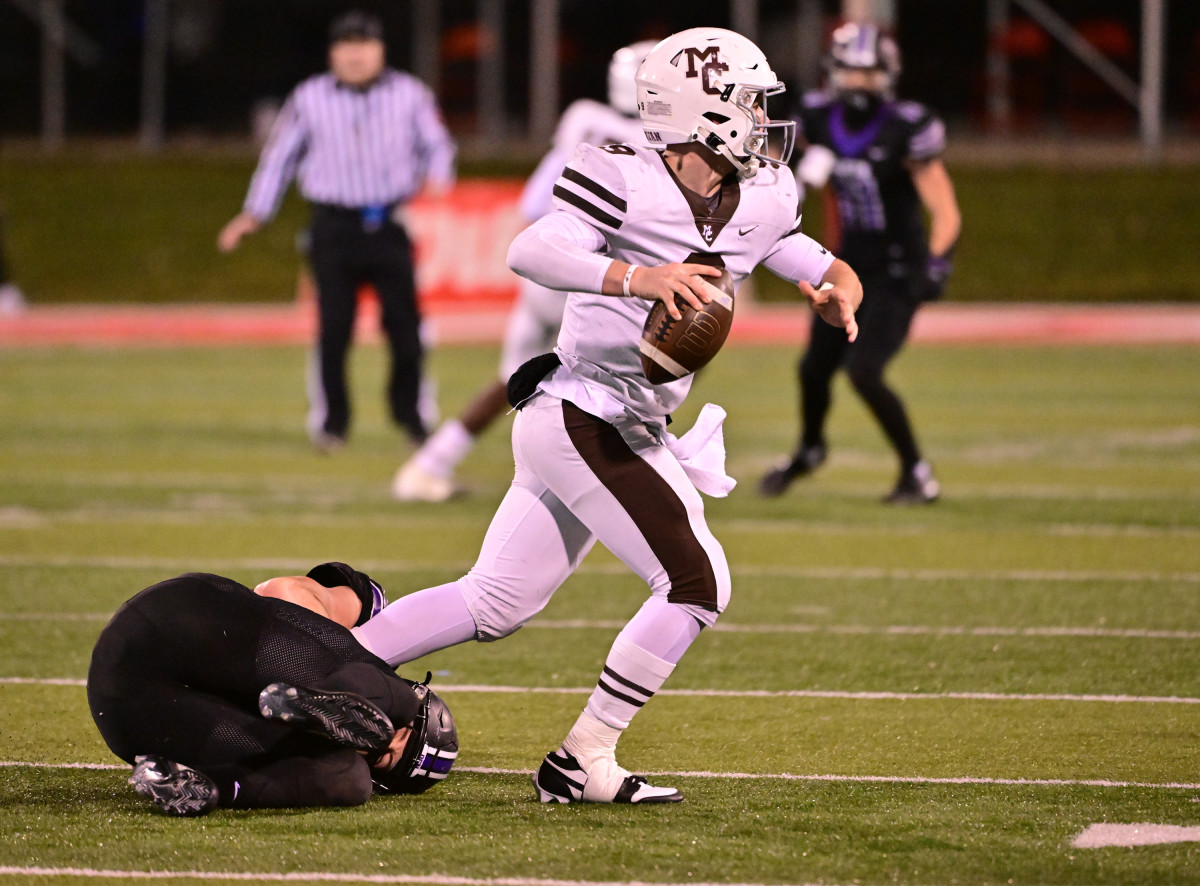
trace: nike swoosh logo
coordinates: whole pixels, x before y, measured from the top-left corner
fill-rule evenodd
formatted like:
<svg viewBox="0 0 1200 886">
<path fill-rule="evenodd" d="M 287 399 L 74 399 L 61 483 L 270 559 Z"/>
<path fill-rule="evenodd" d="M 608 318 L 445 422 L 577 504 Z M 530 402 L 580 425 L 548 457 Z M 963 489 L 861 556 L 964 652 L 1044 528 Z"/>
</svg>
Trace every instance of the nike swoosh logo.
<svg viewBox="0 0 1200 886">
<path fill-rule="evenodd" d="M 749 233 L 756 229 L 760 225 L 753 225 L 746 228 L 739 228 L 738 232 L 739 236 L 744 236 Z"/>
</svg>

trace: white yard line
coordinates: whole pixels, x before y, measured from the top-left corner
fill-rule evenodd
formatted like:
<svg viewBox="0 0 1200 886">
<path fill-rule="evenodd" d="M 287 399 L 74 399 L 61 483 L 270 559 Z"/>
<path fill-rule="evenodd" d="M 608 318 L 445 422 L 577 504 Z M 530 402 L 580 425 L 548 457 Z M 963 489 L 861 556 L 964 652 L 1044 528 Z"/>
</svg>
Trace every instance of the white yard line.
<svg viewBox="0 0 1200 886">
<path fill-rule="evenodd" d="M 732 690 L 710 689 L 661 689 L 656 696 L 738 698 L 780 698 L 882 701 L 928 701 L 937 700 L 1070 702 L 1199 705 L 1200 698 L 1173 696 L 1141 696 L 1112 694 L 941 692 L 844 691 L 832 690 Z M 528 694 L 590 694 L 595 687 L 532 687 L 474 684 L 438 684 L 439 693 Z M 0 685 L 23 685 L 86 686 L 86 680 L 67 678 L 0 677 Z"/>
<path fill-rule="evenodd" d="M 1200 640 L 1200 631 L 1160 629 L 1053 626 L 1038 627 L 895 625 L 738 624 L 720 621 L 710 630 L 746 634 L 821 634 L 848 635 L 1009 637 L 1056 637 L 1186 640 Z M 583 619 L 541 619 L 529 623 L 524 630 L 621 630 L 626 624 L 625 620 Z M 34 622 L 39 621 L 66 622 L 107 622 L 112 616 L 106 613 L 0 612 L 0 621 Z"/>
<path fill-rule="evenodd" d="M 931 785 L 983 785 L 1049 787 L 1073 786 L 1088 787 L 1200 790 L 1200 783 L 1175 783 L 1138 782 L 1100 779 L 1051 779 L 954 776 L 942 777 L 878 775 L 767 773 L 725 772 L 690 770 L 655 770 L 642 773 L 648 777 L 745 780 L 764 780 L 810 782 L 910 784 Z M 100 770 L 128 770 L 129 766 L 122 764 L 68 763 L 44 763 L 24 761 L 0 761 L 0 768 L 77 769 Z M 490 767 L 456 766 L 455 772 L 492 775 L 530 776 L 533 770 Z"/>
<path fill-rule="evenodd" d="M 429 530 L 434 525 L 429 518 L 400 512 L 388 514 L 264 513 L 253 511 L 231 496 L 223 496 L 208 484 L 189 496 L 193 507 L 81 507 L 54 512 L 16 505 L 0 507 L 0 529 L 32 529 L 103 522 L 151 522 L 162 525 L 187 526 L 211 523 L 218 509 L 222 522 L 260 525 Z M 713 520 L 719 534 L 790 535 L 801 532 L 807 535 L 865 535 L 914 536 L 929 533 L 932 525 L 915 520 L 900 527 L 775 517 Z M 1194 538 L 1200 535 L 1200 527 L 1184 525 L 1089 523 L 1053 523 L 1012 527 L 1011 533 L 1039 536 L 1078 537 Z M 436 529 L 477 531 L 478 519 L 467 516 L 438 515 Z M 336 496 L 320 493 L 321 504 L 353 503 L 356 495 Z M 319 492 L 300 490 L 307 500 L 314 500 Z M 1191 501 L 1195 497 L 1183 495 L 1180 500 Z M 1012 498 L 1005 494 L 991 497 Z M 131 484 L 119 483 L 124 488 Z"/>
<path fill-rule="evenodd" d="M 1200 584 L 1200 572 L 1181 571 L 1131 570 L 1124 571 L 1020 569 L 1016 570 L 922 569 L 868 567 L 828 567 L 735 565 L 730 568 L 735 576 L 842 580 L 916 581 L 1000 581 L 1066 583 L 1131 582 Z M 164 571 L 195 570 L 196 560 L 171 557 L 0 555 L 0 566 L 62 568 L 152 569 Z M 218 558 L 205 561 L 205 569 L 281 571 L 310 568 L 312 561 L 292 558 Z M 353 565 L 365 571 L 398 572 L 417 570 L 460 571 L 471 566 L 470 562 L 372 559 L 358 561 Z M 594 565 L 584 564 L 578 574 L 629 575 L 628 569 L 620 563 L 602 563 Z"/>
</svg>

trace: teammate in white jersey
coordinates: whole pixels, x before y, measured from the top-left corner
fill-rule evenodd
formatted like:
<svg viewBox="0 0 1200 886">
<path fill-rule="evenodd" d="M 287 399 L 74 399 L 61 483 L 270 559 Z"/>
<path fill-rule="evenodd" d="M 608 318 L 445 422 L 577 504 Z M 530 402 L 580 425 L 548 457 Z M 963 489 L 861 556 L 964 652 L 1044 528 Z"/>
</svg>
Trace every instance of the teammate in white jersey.
<svg viewBox="0 0 1200 886">
<path fill-rule="evenodd" d="M 400 501 L 443 502 L 457 492 L 453 472 L 473 447 L 477 438 L 507 410 L 506 381 L 528 359 L 552 349 L 561 325 L 566 295 L 521 277 L 517 300 L 509 316 L 502 347 L 498 379 L 477 394 L 459 416 L 447 420 L 399 469 L 392 483 L 393 497 Z M 574 101 L 561 116 L 551 150 L 543 157 L 523 189 L 520 202 L 521 215 L 530 223 L 552 211 L 552 188 L 578 145 L 639 144 L 644 142 L 642 124 L 638 113 L 635 74 L 655 41 L 644 41 L 616 50 L 608 67 L 608 105 L 587 98 Z"/>
<path fill-rule="evenodd" d="M 588 704 L 560 746 L 545 757 L 533 780 L 542 802 L 669 802 L 683 799 L 678 789 L 650 785 L 616 763 L 616 743 L 633 716 L 656 693 L 704 627 L 713 625 L 730 598 L 730 572 L 722 549 L 706 525 L 700 491 L 721 495 L 733 485 L 724 472 L 719 407 L 706 406 L 692 432 L 680 440 L 666 432 L 667 415 L 684 401 L 692 378 L 654 385 L 642 373 L 638 345 L 643 324 L 657 299 L 677 318 L 676 295 L 695 307 L 710 300 L 712 264 L 723 264 L 738 284 L 760 263 L 799 286 L 817 312 L 855 337 L 861 287 L 853 271 L 799 231 L 796 184 L 786 164 L 793 124 L 768 122 L 764 98 L 783 89 L 760 50 L 750 40 L 724 29 L 698 28 L 675 34 L 653 47 L 637 73 L 639 106 L 650 148 L 629 145 L 581 146 L 554 188 L 555 210 L 519 234 L 509 250 L 509 267 L 543 285 L 570 293 L 556 351 L 527 363 L 514 376 L 509 396 L 522 404 L 513 427 L 515 477 L 489 528 L 479 558 L 465 578 L 401 598 L 354 632 L 365 647 L 394 665 L 466 640 L 494 640 L 512 633 L 539 612 L 598 540 L 649 585 L 651 596 L 617 636 Z"/>
</svg>

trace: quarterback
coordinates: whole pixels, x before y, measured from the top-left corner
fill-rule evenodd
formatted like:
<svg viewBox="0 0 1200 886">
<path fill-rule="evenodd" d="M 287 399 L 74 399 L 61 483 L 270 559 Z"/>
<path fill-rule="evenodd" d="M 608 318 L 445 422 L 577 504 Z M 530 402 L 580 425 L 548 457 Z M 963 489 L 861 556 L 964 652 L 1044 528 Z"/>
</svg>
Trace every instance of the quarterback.
<svg viewBox="0 0 1200 886">
<path fill-rule="evenodd" d="M 682 800 L 678 789 L 650 784 L 617 764 L 616 744 L 633 717 L 662 686 L 702 629 L 715 623 L 730 598 L 731 579 L 724 552 L 706 524 L 700 491 L 721 496 L 733 485 L 724 472 L 719 407 L 705 407 L 693 431 L 679 440 L 667 431 L 669 416 L 687 396 L 692 376 L 654 385 L 643 374 L 638 345 L 645 320 L 657 300 L 678 320 L 676 296 L 696 309 L 711 299 L 703 278 L 718 275 L 722 265 L 739 283 L 760 263 L 799 286 L 817 312 L 853 336 L 861 288 L 853 271 L 799 231 L 797 184 L 786 164 L 794 125 L 767 119 L 766 97 L 783 89 L 764 55 L 751 41 L 727 29 L 696 28 L 670 36 L 652 48 L 636 74 L 638 104 L 648 147 L 629 144 L 579 147 L 554 187 L 554 210 L 520 233 L 509 250 L 510 268 L 541 285 L 569 293 L 556 350 L 526 363 L 509 384 L 509 398 L 521 407 L 513 427 L 514 481 L 492 521 L 474 567 L 460 580 L 401 598 L 354 632 L 365 647 L 393 665 L 466 640 L 494 641 L 515 631 L 539 612 L 598 540 L 647 584 L 650 596 L 616 638 L 586 707 L 559 747 L 547 754 L 533 778 L 537 797 L 544 802 L 658 803 Z"/>
</svg>

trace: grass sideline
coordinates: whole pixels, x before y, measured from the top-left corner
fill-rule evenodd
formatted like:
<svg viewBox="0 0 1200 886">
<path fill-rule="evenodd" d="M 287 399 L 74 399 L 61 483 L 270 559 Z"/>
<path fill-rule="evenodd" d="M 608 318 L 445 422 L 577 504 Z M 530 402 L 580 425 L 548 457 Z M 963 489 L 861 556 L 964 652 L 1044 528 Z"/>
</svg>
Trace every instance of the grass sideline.
<svg viewBox="0 0 1200 886">
<path fill-rule="evenodd" d="M 461 470 L 471 495 L 442 506 L 397 506 L 386 487 L 405 450 L 382 416 L 383 358 L 378 346 L 353 352 L 358 422 L 351 447 L 333 459 L 311 453 L 301 431 L 303 348 L 15 349 L 0 355 L 0 764 L 0 783 L 0 877 L 8 882 L 78 883 L 84 868 L 132 883 L 136 872 L 229 874 L 472 883 L 496 879 L 665 883 L 1200 883 L 1200 844 L 1073 850 L 1070 839 L 1095 821 L 1200 825 L 1200 678 L 1194 666 L 1200 646 L 1200 412 L 1194 392 L 1200 357 L 1195 348 L 915 347 L 893 370 L 947 491 L 935 507 L 897 511 L 877 504 L 895 470 L 873 424 L 845 385 L 839 384 L 827 467 L 779 501 L 754 496 L 754 480 L 794 439 L 793 349 L 731 346 L 699 382 L 678 422 L 685 429 L 706 399 L 727 406 L 730 470 L 743 484 L 707 511 L 735 571 L 734 601 L 716 629 L 703 637 L 623 740 L 623 762 L 641 770 L 674 772 L 688 799 L 670 810 L 543 806 L 533 801 L 527 773 L 577 715 L 619 624 L 639 606 L 645 591 L 607 553 L 597 550 L 531 626 L 498 644 L 460 646 L 410 666 L 434 671 L 462 728 L 461 770 L 423 797 L 378 799 L 358 810 L 220 812 L 199 821 L 155 815 L 124 783 L 124 769 L 61 769 L 62 764 L 115 764 L 90 723 L 82 686 L 93 640 L 109 614 L 138 588 L 190 568 L 214 569 L 249 583 L 335 556 L 366 568 L 396 595 L 459 575 L 470 563 L 511 472 L 505 432 L 488 434 Z M 449 412 L 495 371 L 494 348 L 442 348 L 431 359 Z"/>
<path fill-rule="evenodd" d="M 177 150 L 150 158 L 133 151 L 92 153 L 78 147 L 53 156 L 16 152 L 0 153 L 0 201 L 7 217 L 6 236 L 12 274 L 36 303 L 176 302 L 184 292 L 195 302 L 284 302 L 294 297 L 297 264 L 296 234 L 305 224 L 307 211 L 292 189 L 277 220 L 232 255 L 220 255 L 215 248 L 216 231 L 240 208 L 253 167 L 253 158 L 225 151 L 206 155 Z M 1021 168 L 1004 170 L 951 168 L 966 224 L 948 297 L 954 301 L 1117 302 L 1200 301 L 1200 252 L 1190 246 L 1200 225 L 1200 206 L 1191 196 L 1200 191 L 1200 167 L 1089 170 Z M 793 300 L 795 291 L 761 271 L 757 286 L 765 301 Z M 820 235 L 820 200 L 808 200 L 807 231 Z M 462 174 L 495 174 L 495 169 L 467 167 Z"/>
</svg>

